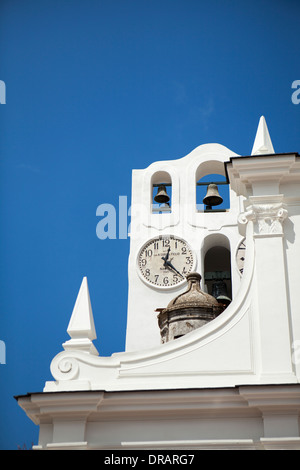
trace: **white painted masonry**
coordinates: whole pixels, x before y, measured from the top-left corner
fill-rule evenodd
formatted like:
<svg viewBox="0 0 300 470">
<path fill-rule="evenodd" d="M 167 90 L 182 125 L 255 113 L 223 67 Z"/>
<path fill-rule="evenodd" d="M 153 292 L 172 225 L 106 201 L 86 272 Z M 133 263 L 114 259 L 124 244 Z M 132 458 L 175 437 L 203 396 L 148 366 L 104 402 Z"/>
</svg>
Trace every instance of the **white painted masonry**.
<svg viewBox="0 0 300 470">
<path fill-rule="evenodd" d="M 55 381 L 46 382 L 44 392 L 17 397 L 19 404 L 40 428 L 39 449 L 160 449 L 300 449 L 300 361 L 296 361 L 295 346 L 300 340 L 299 260 L 300 256 L 300 156 L 296 153 L 275 154 L 265 122 L 261 118 L 251 156 L 241 157 L 217 143 L 202 145 L 182 159 L 155 163 L 145 170 L 134 170 L 132 197 L 132 232 L 129 265 L 129 288 L 127 342 L 126 351 L 102 358 L 91 344 L 96 335 L 86 279 L 81 287 L 68 330 L 71 339 L 63 344 L 64 350 L 54 357 L 50 368 Z M 204 277 L 204 253 L 215 244 L 231 248 L 232 302 L 219 317 L 195 331 L 166 344 L 161 345 L 155 309 L 164 306 L 185 288 L 169 291 L 148 287 L 137 274 L 136 258 L 141 245 L 158 233 L 176 235 L 185 239 L 194 250 L 197 261 L 196 270 Z M 226 174 L 230 184 L 230 208 L 227 212 L 205 213 L 196 211 L 196 180 L 210 173 Z M 167 172 L 172 182 L 172 212 L 168 214 L 151 214 L 151 199 L 153 179 L 159 178 L 159 172 Z M 236 261 L 236 254 L 239 244 L 245 238 L 246 248 L 244 271 L 241 278 Z M 142 207 L 148 207 L 147 211 L 138 211 Z"/>
</svg>

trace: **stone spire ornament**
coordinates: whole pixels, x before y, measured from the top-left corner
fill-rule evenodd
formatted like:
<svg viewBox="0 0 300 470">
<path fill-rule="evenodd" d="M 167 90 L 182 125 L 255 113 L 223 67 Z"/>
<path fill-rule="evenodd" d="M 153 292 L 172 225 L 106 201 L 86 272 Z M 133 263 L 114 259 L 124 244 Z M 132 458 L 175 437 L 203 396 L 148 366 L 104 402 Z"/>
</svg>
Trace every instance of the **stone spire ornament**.
<svg viewBox="0 0 300 470">
<path fill-rule="evenodd" d="M 85 276 L 82 281 L 81 285 L 67 330 L 68 333 L 71 339 L 63 344 L 64 350 L 69 350 L 84 351 L 95 355 L 99 354 L 92 342 L 97 337 L 94 322 L 87 280 Z"/>
<path fill-rule="evenodd" d="M 251 155 L 254 156 L 256 155 L 273 154 L 275 153 L 269 133 L 267 125 L 264 116 L 261 116 L 258 127 Z"/>
</svg>

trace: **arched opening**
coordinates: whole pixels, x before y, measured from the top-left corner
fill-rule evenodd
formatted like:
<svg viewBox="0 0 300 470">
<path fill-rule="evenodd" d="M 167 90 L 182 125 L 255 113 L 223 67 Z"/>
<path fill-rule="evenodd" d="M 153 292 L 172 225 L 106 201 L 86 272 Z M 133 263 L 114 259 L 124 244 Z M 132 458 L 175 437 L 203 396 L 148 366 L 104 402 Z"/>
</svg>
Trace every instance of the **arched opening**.
<svg viewBox="0 0 300 470">
<path fill-rule="evenodd" d="M 200 212 L 210 212 L 227 211 L 230 207 L 230 198 L 229 185 L 226 178 L 224 164 L 222 161 L 214 160 L 210 160 L 200 163 L 196 171 L 195 177 L 196 191 L 196 209 Z M 221 204 L 207 208 L 207 205 L 202 201 L 206 195 L 209 183 L 213 183 L 217 184 L 217 188 L 220 195 L 223 200 Z"/>
<path fill-rule="evenodd" d="M 220 174 L 209 174 L 200 178 L 196 183 L 196 198 L 197 210 L 203 212 L 226 212 L 230 207 L 229 185 L 227 181 L 225 176 Z M 212 204 L 209 204 L 208 200 L 204 199 L 208 196 L 212 200 L 216 201 L 216 205 Z"/>
<path fill-rule="evenodd" d="M 169 173 L 164 171 L 158 171 L 152 176 L 151 183 L 151 195 L 152 213 L 157 214 L 172 213 L 172 182 L 171 177 Z"/>
<path fill-rule="evenodd" d="M 225 306 L 228 306 L 232 298 L 231 267 L 231 257 L 229 243 L 228 239 L 224 236 L 220 235 L 211 235 L 206 241 L 204 248 L 206 248 L 204 259 L 204 276 L 207 292 L 212 295 L 221 303 Z"/>
</svg>

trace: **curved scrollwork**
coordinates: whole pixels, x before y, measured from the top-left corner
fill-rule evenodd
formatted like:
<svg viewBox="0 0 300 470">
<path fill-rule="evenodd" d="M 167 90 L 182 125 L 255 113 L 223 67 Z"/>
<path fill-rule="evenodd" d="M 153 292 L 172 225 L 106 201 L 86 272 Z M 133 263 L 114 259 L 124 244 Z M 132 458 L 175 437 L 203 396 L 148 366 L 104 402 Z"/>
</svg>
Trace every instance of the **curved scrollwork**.
<svg viewBox="0 0 300 470">
<path fill-rule="evenodd" d="M 78 362 L 76 358 L 69 355 L 62 353 L 55 357 L 52 362 L 50 367 L 52 375 L 55 379 L 60 381 L 63 380 L 72 380 L 76 378 L 79 370 L 79 366 Z"/>
</svg>

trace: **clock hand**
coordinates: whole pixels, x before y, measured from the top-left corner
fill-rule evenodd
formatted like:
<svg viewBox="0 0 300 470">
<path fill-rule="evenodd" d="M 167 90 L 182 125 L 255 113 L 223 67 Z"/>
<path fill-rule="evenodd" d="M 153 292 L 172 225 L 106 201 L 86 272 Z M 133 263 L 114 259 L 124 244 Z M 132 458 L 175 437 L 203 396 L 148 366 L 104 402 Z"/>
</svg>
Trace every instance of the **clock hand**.
<svg viewBox="0 0 300 470">
<path fill-rule="evenodd" d="M 162 258 L 164 261 L 164 267 L 167 268 L 171 269 L 181 276 L 183 278 L 185 277 L 174 267 L 170 261 L 168 261 L 170 250 L 170 246 L 168 249 L 165 257 L 162 257 Z"/>
<path fill-rule="evenodd" d="M 169 247 L 165 257 L 162 257 L 162 258 L 164 261 L 165 263 L 167 261 L 169 257 L 170 247 Z"/>
<path fill-rule="evenodd" d="M 183 276 L 182 275 L 175 267 L 174 267 L 170 261 L 165 261 L 164 266 L 169 268 L 173 270 L 183 278 L 185 277 Z"/>
</svg>

